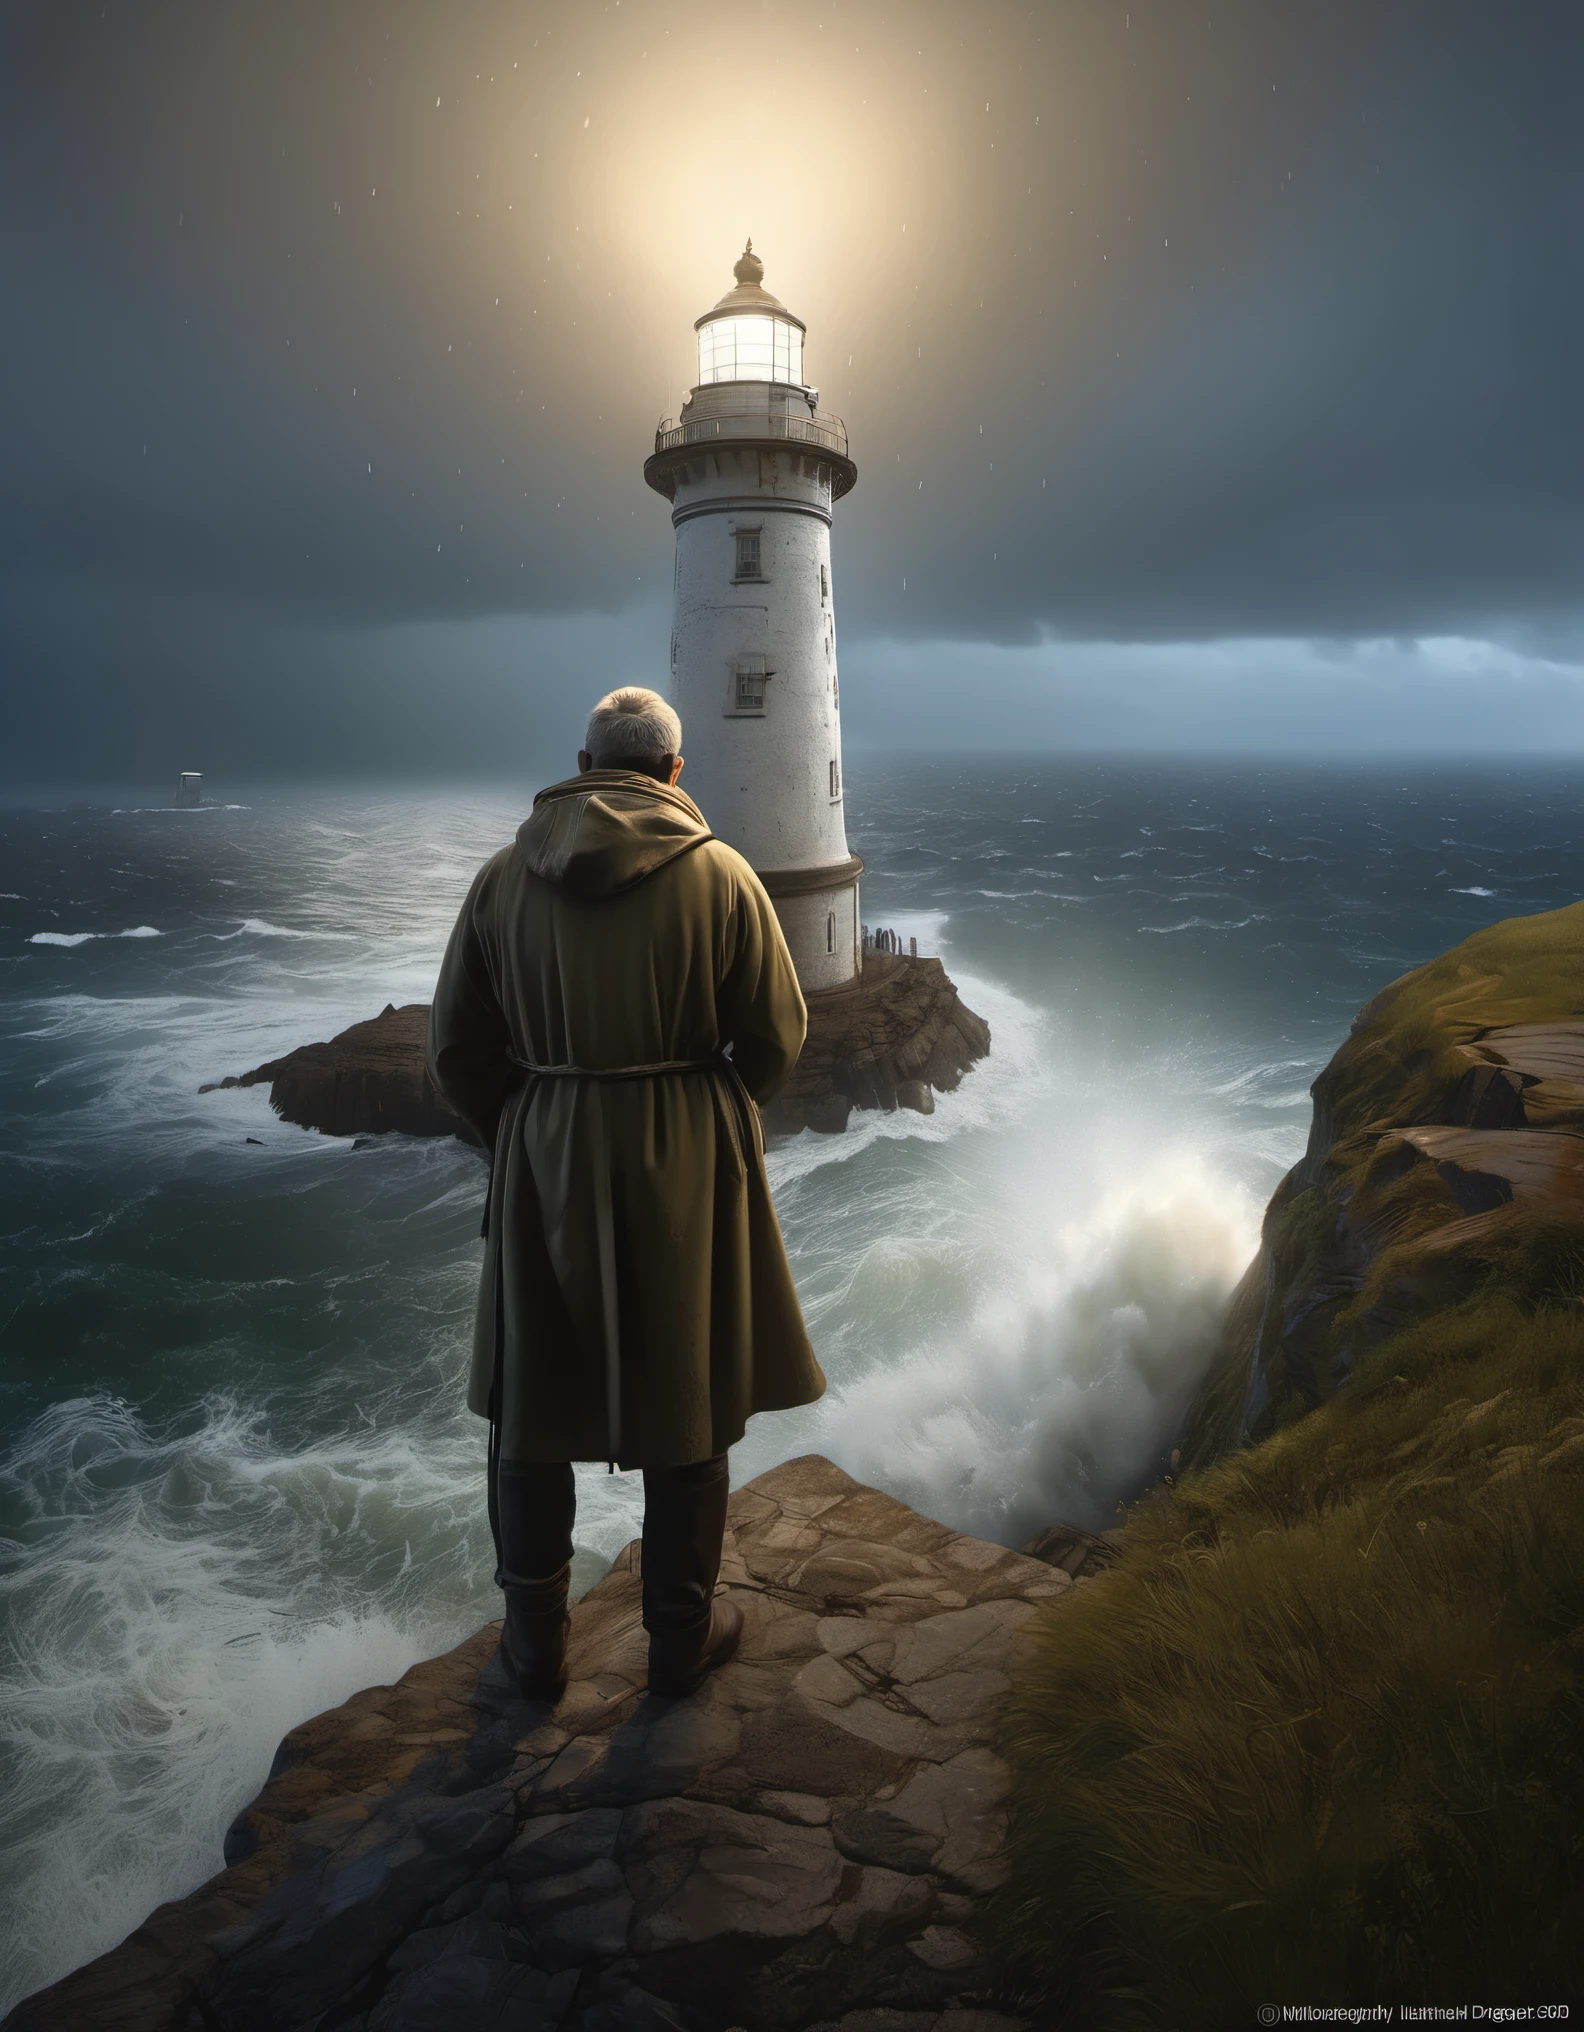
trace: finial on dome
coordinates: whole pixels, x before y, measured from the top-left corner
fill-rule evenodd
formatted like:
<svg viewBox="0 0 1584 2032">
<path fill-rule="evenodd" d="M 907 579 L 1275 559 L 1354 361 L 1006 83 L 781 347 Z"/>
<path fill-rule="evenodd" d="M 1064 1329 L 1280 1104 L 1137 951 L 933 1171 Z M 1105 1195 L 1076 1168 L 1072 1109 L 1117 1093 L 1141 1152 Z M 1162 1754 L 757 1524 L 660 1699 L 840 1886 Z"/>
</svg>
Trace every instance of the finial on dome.
<svg viewBox="0 0 1584 2032">
<path fill-rule="evenodd" d="M 751 238 L 746 243 L 744 252 L 734 266 L 734 276 L 740 286 L 756 286 L 762 283 L 764 272 L 764 263 L 753 253 Z"/>
</svg>

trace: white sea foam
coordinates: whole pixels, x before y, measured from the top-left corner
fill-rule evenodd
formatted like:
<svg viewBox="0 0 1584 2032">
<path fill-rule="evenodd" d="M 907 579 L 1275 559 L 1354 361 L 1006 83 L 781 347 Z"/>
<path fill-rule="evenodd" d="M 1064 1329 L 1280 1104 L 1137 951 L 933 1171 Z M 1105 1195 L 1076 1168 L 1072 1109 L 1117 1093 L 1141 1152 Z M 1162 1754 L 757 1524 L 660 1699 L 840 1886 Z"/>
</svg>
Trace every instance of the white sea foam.
<svg viewBox="0 0 1584 2032">
<path fill-rule="evenodd" d="M 246 936 L 300 940 L 324 940 L 352 938 L 356 935 L 350 932 L 333 932 L 280 926 L 264 919 L 247 918 L 233 932 L 208 934 L 217 941 L 225 942 Z"/>
<path fill-rule="evenodd" d="M 20 1541 L 0 1546 L 0 1763 L 7 1789 L 7 1925 L 0 1949 L 0 2009 L 120 1939 L 159 1901 L 185 1893 L 220 1866 L 223 1830 L 262 1782 L 279 1737 L 300 1720 L 459 1638 L 495 1611 L 486 1593 L 475 1434 L 468 1430 L 362 1432 L 282 1455 L 258 1418 L 221 1399 L 208 1404 L 200 1430 L 181 1437 L 149 1432 L 124 1405 L 105 1398 L 59 1403 L 38 1421 L 3 1475 L 7 1500 L 30 1514 Z"/>
<path fill-rule="evenodd" d="M 279 1739 L 300 1721 L 458 1641 L 498 1613 L 483 1496 L 483 1425 L 464 1411 L 455 1379 L 445 1381 L 439 1420 L 390 1422 L 376 1399 L 350 1407 L 356 1426 L 305 1448 L 283 1452 L 260 1416 L 232 1400 L 210 1399 L 196 1432 L 151 1432 L 126 1405 L 105 1397 L 59 1403 L 39 1419 L 0 1474 L 0 1491 L 27 1518 L 18 1540 L 0 1543 L 0 1771 L 7 1792 L 6 1935 L 0 1942 L 0 2010 L 122 1939 L 158 1902 L 183 1895 L 220 1867 L 223 1831 L 262 1784 Z M 640 1527 L 642 1478 L 581 1468 L 574 1585 L 585 1588 Z"/>
<path fill-rule="evenodd" d="M 1230 921 L 1217 921 L 1194 915 L 1181 923 L 1163 926 L 1140 926 L 1141 932 L 1156 935 L 1170 935 L 1198 929 L 1220 932 L 1229 932 L 1245 929 L 1251 925 L 1269 921 L 1265 913 L 1253 913 L 1242 918 Z"/>
<path fill-rule="evenodd" d="M 87 932 L 69 934 L 45 931 L 33 934 L 28 940 L 30 944 L 64 947 L 74 947 L 96 939 L 117 938 L 130 938 L 141 939 L 161 937 L 162 933 L 153 926 L 142 925 L 111 934 Z"/>
</svg>

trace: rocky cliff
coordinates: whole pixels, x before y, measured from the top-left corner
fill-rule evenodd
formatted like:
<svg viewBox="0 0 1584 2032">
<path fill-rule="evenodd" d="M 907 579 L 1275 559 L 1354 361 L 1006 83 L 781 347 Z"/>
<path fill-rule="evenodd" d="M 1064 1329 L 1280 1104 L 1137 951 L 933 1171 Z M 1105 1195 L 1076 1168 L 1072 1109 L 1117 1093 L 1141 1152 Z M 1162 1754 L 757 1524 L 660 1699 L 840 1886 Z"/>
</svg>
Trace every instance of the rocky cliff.
<svg viewBox="0 0 1584 2032">
<path fill-rule="evenodd" d="M 740 1654 L 686 1701 L 646 1696 L 636 1545 L 574 1609 L 570 1688 L 554 1710 L 510 1697 L 491 1663 L 498 1626 L 295 1730 L 283 1743 L 268 1785 L 231 1830 L 227 1870 L 186 1899 L 160 1908 L 120 1948 L 17 2007 L 4 2032 L 484 2032 L 564 2027 L 596 2032 L 1014 2032 L 984 1940 L 983 1905 L 1003 1876 L 1005 1770 L 991 1746 L 1028 1618 L 1088 1585 L 1063 1569 L 950 1531 L 810 1456 L 774 1469 L 732 1496 L 723 1579 L 748 1619 Z M 1052 1550 L 1080 1572 L 1094 1543 L 1063 1539 Z"/>
<path fill-rule="evenodd" d="M 861 977 L 849 986 L 808 996 L 809 1028 L 803 1052 L 783 1094 L 764 1112 L 767 1129 L 791 1133 L 805 1128 L 839 1134 L 854 1109 L 934 1111 L 933 1092 L 954 1090 L 967 1070 L 990 1050 L 990 1027 L 963 1004 L 939 959 L 868 951 Z M 247 1072 L 211 1083 L 201 1090 L 269 1084 L 272 1108 L 287 1121 L 337 1136 L 398 1130 L 416 1136 L 456 1135 L 472 1141 L 470 1133 L 435 1091 L 424 1062 L 428 1005 L 410 1003 L 348 1028 L 327 1042 L 310 1044 Z"/>
<path fill-rule="evenodd" d="M 1260 1255 L 1237 1294 L 1216 1364 L 1183 1438 L 1184 1471 L 1132 1506 L 1099 1578 L 1030 1630 L 1001 1740 L 1014 1777 L 1003 1944 L 1008 1985 L 1051 2032 L 1217 2032 L 1275 2014 L 1288 1999 L 1339 2019 L 1413 2000 L 1454 2017 L 1485 1996 L 1531 2018 L 1584 1984 L 1584 905 L 1496 925 L 1384 989 L 1317 1081 L 1310 1147 L 1270 1203 Z"/>
<path fill-rule="evenodd" d="M 1517 1296 L 1584 1295 L 1584 903 L 1558 911 L 1498 923 L 1389 985 L 1357 1014 L 1349 1037 L 1316 1081 L 1309 1148 L 1269 1203 L 1259 1255 L 1236 1294 L 1218 1355 L 1183 1442 L 1184 1466 L 1201 1466 L 1239 1444 L 1260 1439 L 1334 1395 L 1369 1347 L 1486 1287 Z"/>
</svg>

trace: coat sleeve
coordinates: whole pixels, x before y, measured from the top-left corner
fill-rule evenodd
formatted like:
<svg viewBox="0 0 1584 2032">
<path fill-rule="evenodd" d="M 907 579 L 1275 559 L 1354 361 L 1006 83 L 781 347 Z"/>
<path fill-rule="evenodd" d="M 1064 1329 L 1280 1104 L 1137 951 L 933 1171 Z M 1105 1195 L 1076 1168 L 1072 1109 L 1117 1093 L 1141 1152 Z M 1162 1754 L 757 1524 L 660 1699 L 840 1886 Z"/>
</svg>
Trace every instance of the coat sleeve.
<svg viewBox="0 0 1584 2032">
<path fill-rule="evenodd" d="M 494 863 L 480 871 L 463 906 L 445 952 L 430 1011 L 426 1057 L 429 1073 L 436 1089 L 490 1149 L 493 1145 L 500 1111 L 514 1072 L 509 1057 L 510 1031 L 496 993 L 478 921 L 480 903 Z"/>
<path fill-rule="evenodd" d="M 807 1011 L 788 949 L 771 901 L 751 870 L 744 863 L 738 868 L 727 968 L 716 997 L 720 1036 L 732 1043 L 734 1064 L 755 1102 L 767 1102 L 783 1087 L 797 1060 L 806 1035 Z"/>
</svg>

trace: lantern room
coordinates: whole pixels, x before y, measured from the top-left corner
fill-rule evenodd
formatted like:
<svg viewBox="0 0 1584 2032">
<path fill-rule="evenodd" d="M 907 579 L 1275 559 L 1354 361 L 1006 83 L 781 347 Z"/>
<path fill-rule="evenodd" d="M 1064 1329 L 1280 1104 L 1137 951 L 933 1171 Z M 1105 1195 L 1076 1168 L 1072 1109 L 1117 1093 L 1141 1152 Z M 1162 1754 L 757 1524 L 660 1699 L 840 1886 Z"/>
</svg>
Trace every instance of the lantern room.
<svg viewBox="0 0 1584 2032">
<path fill-rule="evenodd" d="M 750 242 L 733 268 L 737 286 L 696 322 L 699 362 L 698 387 L 725 382 L 756 381 L 802 386 L 804 325 L 761 285 L 764 269 Z"/>
</svg>

